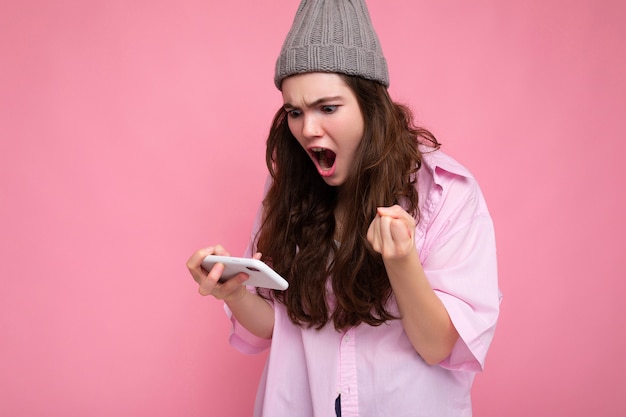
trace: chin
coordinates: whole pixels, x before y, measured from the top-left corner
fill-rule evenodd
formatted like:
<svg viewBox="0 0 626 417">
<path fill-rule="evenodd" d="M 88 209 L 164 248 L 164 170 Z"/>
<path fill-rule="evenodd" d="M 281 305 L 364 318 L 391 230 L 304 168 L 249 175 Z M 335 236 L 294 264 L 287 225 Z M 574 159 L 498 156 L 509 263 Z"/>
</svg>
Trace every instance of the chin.
<svg viewBox="0 0 626 417">
<path fill-rule="evenodd" d="M 345 179 L 336 178 L 332 177 L 323 177 L 323 179 L 329 186 L 338 187 L 344 184 L 345 183 Z"/>
</svg>

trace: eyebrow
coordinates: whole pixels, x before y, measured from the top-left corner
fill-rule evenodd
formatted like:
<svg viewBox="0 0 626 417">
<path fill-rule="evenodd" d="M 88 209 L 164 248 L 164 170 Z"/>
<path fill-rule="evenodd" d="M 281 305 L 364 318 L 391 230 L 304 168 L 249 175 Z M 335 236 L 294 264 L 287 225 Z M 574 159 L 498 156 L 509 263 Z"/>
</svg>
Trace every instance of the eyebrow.
<svg viewBox="0 0 626 417">
<path fill-rule="evenodd" d="M 342 96 L 334 96 L 330 97 L 323 97 L 316 100 L 310 103 L 305 103 L 305 107 L 314 107 L 320 104 L 331 101 L 336 101 L 342 99 Z M 284 103 L 283 108 L 286 109 L 292 109 L 297 108 L 297 107 L 287 102 L 288 103 Z"/>
</svg>

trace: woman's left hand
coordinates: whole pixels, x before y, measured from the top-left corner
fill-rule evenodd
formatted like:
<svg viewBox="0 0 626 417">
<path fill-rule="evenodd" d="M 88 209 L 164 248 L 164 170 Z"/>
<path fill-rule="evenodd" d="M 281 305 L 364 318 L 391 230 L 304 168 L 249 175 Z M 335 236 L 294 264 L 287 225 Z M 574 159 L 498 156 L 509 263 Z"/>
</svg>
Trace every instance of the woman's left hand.
<svg viewBox="0 0 626 417">
<path fill-rule="evenodd" d="M 376 216 L 370 225 L 367 233 L 367 237 L 374 250 L 380 253 L 384 259 L 395 259 L 404 258 L 415 251 L 414 233 L 416 225 L 415 219 L 399 205 L 395 205 L 390 207 L 378 207 Z"/>
</svg>

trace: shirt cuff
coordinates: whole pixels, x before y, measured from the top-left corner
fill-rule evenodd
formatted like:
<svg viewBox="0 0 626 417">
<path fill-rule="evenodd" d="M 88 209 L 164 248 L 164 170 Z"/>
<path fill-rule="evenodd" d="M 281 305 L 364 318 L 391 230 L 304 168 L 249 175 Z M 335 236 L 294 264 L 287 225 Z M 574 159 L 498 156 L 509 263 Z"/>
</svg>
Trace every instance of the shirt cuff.
<svg viewBox="0 0 626 417">
<path fill-rule="evenodd" d="M 258 337 L 250 332 L 235 319 L 231 311 L 225 303 L 224 305 L 224 309 L 232 324 L 231 332 L 229 338 L 229 344 L 244 354 L 257 354 L 262 352 L 269 348 L 271 344 L 271 339 L 266 339 Z"/>
<path fill-rule="evenodd" d="M 473 310 L 471 306 L 459 299 L 448 294 L 436 291 L 445 306 L 447 310 L 451 320 L 459 334 L 459 338 L 448 357 L 438 364 L 445 369 L 475 372 L 479 372 L 483 370 L 486 355 L 495 331 L 495 324 L 490 326 L 481 313 Z"/>
</svg>

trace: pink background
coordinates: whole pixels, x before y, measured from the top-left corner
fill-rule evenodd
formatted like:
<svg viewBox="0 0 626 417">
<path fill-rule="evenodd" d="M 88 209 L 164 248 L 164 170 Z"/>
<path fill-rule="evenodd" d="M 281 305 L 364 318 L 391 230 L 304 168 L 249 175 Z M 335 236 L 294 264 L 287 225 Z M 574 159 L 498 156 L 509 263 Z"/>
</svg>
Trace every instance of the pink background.
<svg viewBox="0 0 626 417">
<path fill-rule="evenodd" d="M 274 61 L 297 6 L 297 0 L 253 1 L 64 1 L 0 1 L 0 416 L 244 416 L 250 413 L 264 356 L 244 356 L 227 346 L 228 324 L 217 301 L 199 296 L 183 265 L 190 254 L 200 246 L 221 242 L 235 254 L 242 254 L 264 180 L 264 141 L 271 117 L 282 101 L 272 82 Z M 497 228 L 501 285 L 505 295 L 499 327 L 484 373 L 477 377 L 474 392 L 476 416 L 626 416 L 625 350 L 626 304 L 625 202 L 626 60 L 626 3 L 620 0 L 438 1 L 370 0 L 370 10 L 390 66 L 392 96 L 412 106 L 420 123 L 433 130 L 448 151 L 472 169 L 484 189 Z"/>
</svg>

